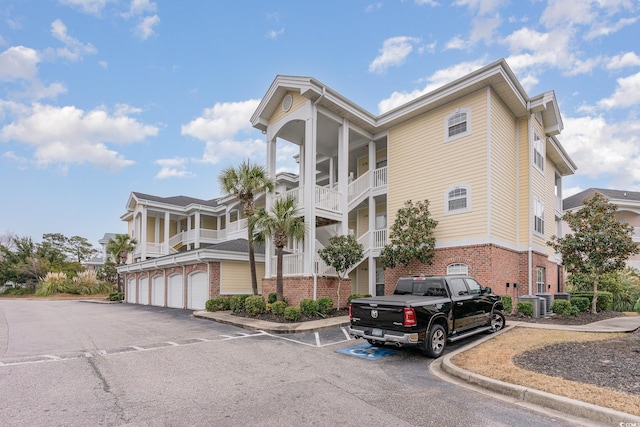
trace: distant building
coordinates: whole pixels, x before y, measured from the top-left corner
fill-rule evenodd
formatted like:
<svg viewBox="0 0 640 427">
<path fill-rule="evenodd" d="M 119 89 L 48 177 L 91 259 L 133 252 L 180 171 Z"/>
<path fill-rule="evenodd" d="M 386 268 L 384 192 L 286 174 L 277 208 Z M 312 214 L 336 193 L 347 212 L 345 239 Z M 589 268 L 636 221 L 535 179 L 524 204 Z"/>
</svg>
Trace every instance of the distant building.
<svg viewBox="0 0 640 427">
<path fill-rule="evenodd" d="M 115 237 L 116 233 L 105 233 L 103 237 L 98 241 L 101 246 L 101 253 L 83 262 L 82 265 L 84 265 L 86 270 L 90 270 L 95 271 L 106 262 L 107 258 L 108 259 L 113 257 L 107 253 L 107 246 L 110 240 Z"/>
<path fill-rule="evenodd" d="M 615 190 L 595 188 L 590 188 L 581 192 L 566 198 L 563 201 L 563 212 L 579 210 L 583 205 L 585 198 L 592 197 L 596 192 L 607 198 L 609 202 L 617 206 L 617 210 L 615 217 L 621 222 L 626 223 L 634 227 L 633 241 L 640 243 L 640 192 L 620 190 Z M 628 261 L 628 266 L 633 268 L 640 269 L 640 254 L 631 256 Z M 572 231 L 565 222 L 562 229 L 564 236 Z"/>
</svg>

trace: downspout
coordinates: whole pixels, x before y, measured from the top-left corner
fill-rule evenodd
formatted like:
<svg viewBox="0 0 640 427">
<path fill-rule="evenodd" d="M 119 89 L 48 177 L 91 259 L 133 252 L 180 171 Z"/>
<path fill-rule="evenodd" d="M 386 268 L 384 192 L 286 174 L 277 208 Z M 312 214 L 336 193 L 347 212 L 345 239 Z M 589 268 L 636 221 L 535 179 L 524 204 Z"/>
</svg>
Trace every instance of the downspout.
<svg viewBox="0 0 640 427">
<path fill-rule="evenodd" d="M 529 246 L 528 251 L 528 295 L 533 295 L 532 290 L 532 250 L 531 246 Z"/>
<path fill-rule="evenodd" d="M 322 95 L 314 102 L 312 115 L 313 113 L 314 129 L 314 138 L 318 139 L 317 138 L 317 106 L 320 101 L 325 97 L 326 93 L 326 86 L 322 86 Z M 317 253 L 315 243 L 315 239 L 314 237 L 313 246 L 314 250 L 313 263 L 312 273 L 313 281 L 313 299 L 317 301 L 317 273 L 315 270 L 315 258 Z M 315 183 L 314 181 L 311 193 L 315 198 Z"/>
</svg>

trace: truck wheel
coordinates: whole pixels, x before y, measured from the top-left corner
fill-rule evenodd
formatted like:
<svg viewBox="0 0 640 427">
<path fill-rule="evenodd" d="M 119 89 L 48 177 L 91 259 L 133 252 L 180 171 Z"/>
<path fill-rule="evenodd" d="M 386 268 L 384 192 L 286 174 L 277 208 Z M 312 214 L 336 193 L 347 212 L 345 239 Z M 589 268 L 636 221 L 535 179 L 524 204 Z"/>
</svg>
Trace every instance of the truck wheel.
<svg viewBox="0 0 640 427">
<path fill-rule="evenodd" d="M 443 326 L 439 324 L 434 324 L 428 332 L 426 338 L 424 342 L 423 349 L 424 353 L 429 357 L 434 358 L 440 357 L 443 353 L 446 345 L 447 335 L 445 330 Z"/>
<path fill-rule="evenodd" d="M 491 316 L 491 331 L 493 332 L 497 332 L 503 329 L 506 323 L 505 318 L 503 314 L 499 312 L 493 312 Z"/>
</svg>

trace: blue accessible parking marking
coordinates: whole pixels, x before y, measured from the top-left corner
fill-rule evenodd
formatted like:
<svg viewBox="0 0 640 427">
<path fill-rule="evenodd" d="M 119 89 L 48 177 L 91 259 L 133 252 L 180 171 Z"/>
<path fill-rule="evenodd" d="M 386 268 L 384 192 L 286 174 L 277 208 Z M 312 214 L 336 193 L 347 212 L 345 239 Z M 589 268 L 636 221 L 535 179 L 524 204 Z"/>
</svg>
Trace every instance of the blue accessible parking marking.
<svg viewBox="0 0 640 427">
<path fill-rule="evenodd" d="M 376 360 L 380 358 L 390 356 L 395 354 L 399 351 L 393 349 L 382 347 L 378 347 L 372 346 L 368 344 L 364 344 L 358 346 L 337 350 L 337 352 L 369 360 Z"/>
</svg>

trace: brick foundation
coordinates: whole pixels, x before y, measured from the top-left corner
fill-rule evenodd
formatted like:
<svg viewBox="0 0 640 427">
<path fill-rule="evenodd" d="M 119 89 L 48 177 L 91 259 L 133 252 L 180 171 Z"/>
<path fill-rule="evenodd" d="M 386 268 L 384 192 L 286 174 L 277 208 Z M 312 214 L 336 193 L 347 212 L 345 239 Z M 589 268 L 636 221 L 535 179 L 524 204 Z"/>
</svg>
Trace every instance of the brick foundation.
<svg viewBox="0 0 640 427">
<path fill-rule="evenodd" d="M 346 307 L 348 298 L 351 293 L 351 280 L 348 278 L 340 280 L 340 294 L 338 303 L 338 278 L 330 277 L 317 277 L 316 300 L 326 296 L 333 299 L 335 308 L 342 308 Z M 290 306 L 299 306 L 301 299 L 313 299 L 313 277 L 297 276 L 293 277 L 285 277 L 283 280 L 283 291 L 285 299 Z M 264 278 L 262 281 L 262 289 L 263 295 L 266 299 L 270 293 L 276 292 L 276 278 Z"/>
</svg>

